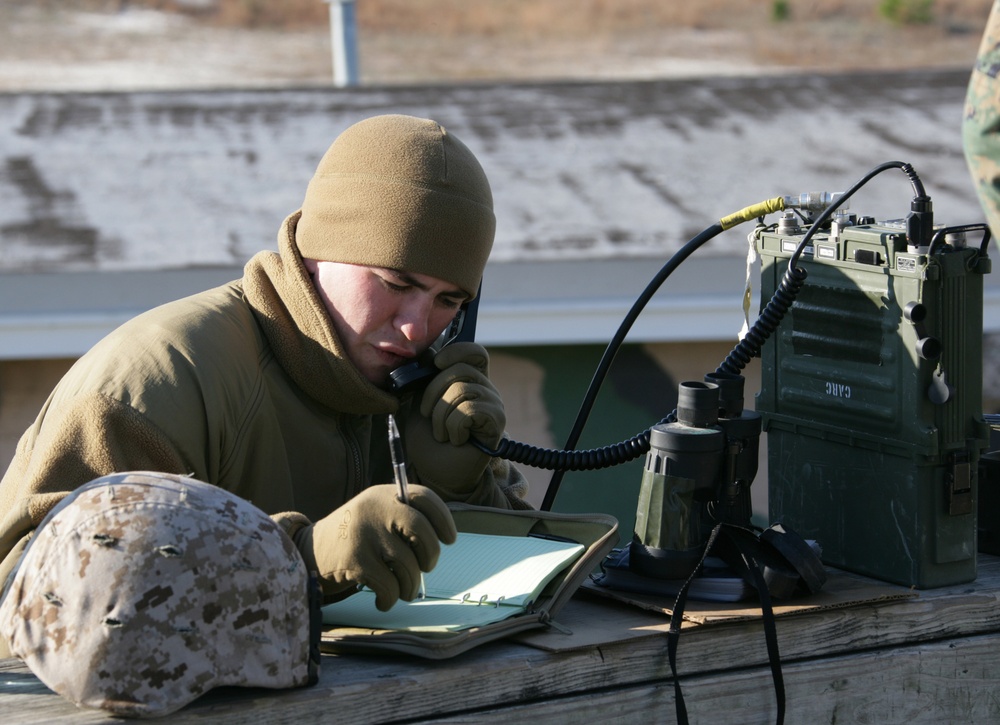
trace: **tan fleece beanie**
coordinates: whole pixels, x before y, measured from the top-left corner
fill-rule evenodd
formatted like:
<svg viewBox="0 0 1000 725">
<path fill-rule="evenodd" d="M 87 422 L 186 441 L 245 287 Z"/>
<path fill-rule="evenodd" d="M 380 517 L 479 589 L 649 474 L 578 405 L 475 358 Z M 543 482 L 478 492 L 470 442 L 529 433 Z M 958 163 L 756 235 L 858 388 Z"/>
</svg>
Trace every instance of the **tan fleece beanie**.
<svg viewBox="0 0 1000 725">
<path fill-rule="evenodd" d="M 401 115 L 383 115 L 364 120 L 344 130 L 324 155 L 308 187 L 294 237 L 303 258 L 382 267 L 426 274 L 456 285 L 471 296 L 475 296 L 494 239 L 495 227 L 491 191 L 485 173 L 469 148 L 434 121 Z"/>
</svg>

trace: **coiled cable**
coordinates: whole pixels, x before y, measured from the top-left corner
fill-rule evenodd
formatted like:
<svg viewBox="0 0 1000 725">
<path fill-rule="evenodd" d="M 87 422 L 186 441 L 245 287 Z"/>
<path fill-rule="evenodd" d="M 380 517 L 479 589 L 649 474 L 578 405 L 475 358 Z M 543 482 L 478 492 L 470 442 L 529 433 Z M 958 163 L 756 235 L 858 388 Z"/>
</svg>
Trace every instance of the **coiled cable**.
<svg viewBox="0 0 1000 725">
<path fill-rule="evenodd" d="M 800 267 L 789 267 L 783 275 L 780 285 L 743 338 L 733 349 L 716 371 L 732 374 L 739 374 L 751 360 L 759 355 L 764 343 L 776 329 L 796 298 L 807 277 L 807 271 Z"/>
<path fill-rule="evenodd" d="M 469 440 L 472 444 L 490 456 L 503 458 L 512 462 L 555 471 L 547 490 L 557 491 L 564 472 L 570 470 L 593 470 L 610 467 L 631 461 L 645 454 L 649 449 L 650 428 L 623 442 L 595 449 L 574 450 L 592 409 L 603 381 L 628 332 L 648 302 L 672 272 L 698 248 L 726 229 L 720 221 L 704 230 L 690 240 L 661 268 L 632 305 L 606 349 L 591 381 L 572 430 L 563 449 L 549 449 L 534 446 L 504 438 L 494 450 L 474 438 Z M 541 510 L 549 510 L 552 502 L 547 495 Z M 670 420 L 669 416 L 661 422 Z"/>
</svg>

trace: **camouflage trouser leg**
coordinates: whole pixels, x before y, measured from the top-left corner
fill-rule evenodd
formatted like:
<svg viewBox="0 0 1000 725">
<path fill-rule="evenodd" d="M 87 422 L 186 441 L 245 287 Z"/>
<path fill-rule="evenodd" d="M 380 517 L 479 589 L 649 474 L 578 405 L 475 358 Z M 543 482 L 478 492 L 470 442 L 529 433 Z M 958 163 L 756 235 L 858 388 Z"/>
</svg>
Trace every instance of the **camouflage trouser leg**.
<svg viewBox="0 0 1000 725">
<path fill-rule="evenodd" d="M 994 0 L 968 88 L 962 126 L 964 151 L 976 190 L 992 232 L 994 240 L 1000 245 L 1000 152 L 1000 55 L 1000 0 Z"/>
</svg>

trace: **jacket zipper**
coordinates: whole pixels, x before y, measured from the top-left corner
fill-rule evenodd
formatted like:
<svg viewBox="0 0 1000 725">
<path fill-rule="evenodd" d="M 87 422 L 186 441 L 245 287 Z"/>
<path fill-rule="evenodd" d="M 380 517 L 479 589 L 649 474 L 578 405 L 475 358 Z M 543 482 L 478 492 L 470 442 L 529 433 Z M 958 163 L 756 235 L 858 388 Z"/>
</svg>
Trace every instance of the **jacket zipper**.
<svg viewBox="0 0 1000 725">
<path fill-rule="evenodd" d="M 362 461 L 359 442 L 358 442 L 355 428 L 350 424 L 351 416 L 345 414 L 340 416 L 338 423 L 338 427 L 342 433 L 342 438 L 345 443 L 354 465 L 351 472 L 352 496 L 357 495 L 364 487 L 364 481 L 362 475 Z"/>
</svg>

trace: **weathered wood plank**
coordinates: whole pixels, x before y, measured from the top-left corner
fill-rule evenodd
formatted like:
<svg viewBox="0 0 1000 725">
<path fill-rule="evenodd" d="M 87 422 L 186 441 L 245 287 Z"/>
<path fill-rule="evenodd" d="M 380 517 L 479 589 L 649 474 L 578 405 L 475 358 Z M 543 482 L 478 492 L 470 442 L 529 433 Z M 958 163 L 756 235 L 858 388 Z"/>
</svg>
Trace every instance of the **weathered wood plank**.
<svg viewBox="0 0 1000 725">
<path fill-rule="evenodd" d="M 786 690 L 786 721 L 796 723 L 898 723 L 921 724 L 997 722 L 1000 717 L 1000 653 L 1000 634 L 795 663 L 783 668 Z M 489 721 L 567 723 L 584 721 L 626 725 L 653 720 L 675 722 L 675 700 L 672 682 L 660 681 L 627 688 L 611 688 L 581 696 L 518 704 L 437 720 L 452 725 Z M 740 724 L 774 722 L 777 710 L 771 675 L 768 668 L 759 667 L 720 675 L 704 675 L 681 679 L 685 703 L 691 721 Z"/>
<path fill-rule="evenodd" d="M 673 708 L 665 634 L 654 629 L 667 621 L 662 615 L 647 615 L 631 608 L 581 601 L 573 604 L 588 609 L 584 624 L 609 630 L 605 643 L 561 652 L 548 652 L 513 642 L 492 643 L 450 660 L 437 662 L 398 657 L 325 656 L 321 680 L 315 687 L 289 692 L 230 690 L 210 694 L 183 711 L 179 721 L 241 724 L 297 722 L 333 712 L 341 723 L 432 719 L 461 714 L 535 705 L 557 713 L 578 699 L 590 720 L 625 718 L 652 706 Z M 1000 672 L 1000 600 L 1000 560 L 985 556 L 979 580 L 969 585 L 919 593 L 916 598 L 778 618 L 778 632 L 784 668 L 797 717 L 789 721 L 825 721 L 821 713 L 842 712 L 841 721 L 886 721 L 883 717 L 929 722 L 931 715 L 951 714 L 992 712 L 990 703 L 1000 698 L 988 673 Z M 773 719 L 773 697 L 762 630 L 759 620 L 686 628 L 680 639 L 679 671 L 694 709 L 727 697 L 734 711 L 764 720 Z M 0 661 L 0 716 L 20 722 L 119 722 L 95 713 L 84 713 L 43 687 L 19 661 Z M 637 616 L 654 626 L 653 631 L 631 629 L 631 620 Z M 826 703 L 811 711 L 805 703 L 814 700 Z M 945 704 L 931 706 L 940 697 Z"/>
</svg>

